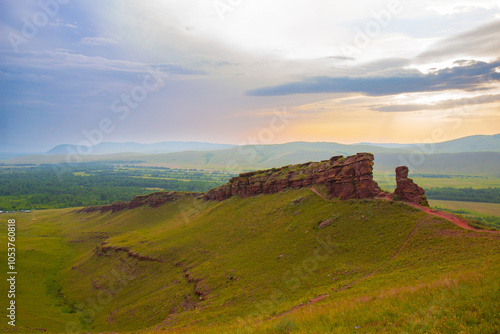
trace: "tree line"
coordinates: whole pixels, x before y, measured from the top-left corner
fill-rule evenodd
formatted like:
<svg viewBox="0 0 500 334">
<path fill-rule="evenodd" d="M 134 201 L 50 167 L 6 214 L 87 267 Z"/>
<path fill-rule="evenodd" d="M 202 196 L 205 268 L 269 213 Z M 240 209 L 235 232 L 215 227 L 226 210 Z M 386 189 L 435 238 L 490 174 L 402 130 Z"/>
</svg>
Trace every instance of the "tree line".
<svg viewBox="0 0 500 334">
<path fill-rule="evenodd" d="M 476 189 L 470 188 L 435 187 L 426 190 L 426 196 L 430 199 L 442 200 L 465 201 L 475 202 L 496 203 L 500 203 L 500 188 L 491 188 L 493 187 Z"/>
</svg>

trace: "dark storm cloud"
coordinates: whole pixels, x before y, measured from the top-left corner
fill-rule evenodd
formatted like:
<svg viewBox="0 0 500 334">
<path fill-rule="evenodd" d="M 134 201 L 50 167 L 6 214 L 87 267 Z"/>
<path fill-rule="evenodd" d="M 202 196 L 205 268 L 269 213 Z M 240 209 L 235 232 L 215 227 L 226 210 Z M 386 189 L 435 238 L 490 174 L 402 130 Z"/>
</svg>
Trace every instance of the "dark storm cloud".
<svg viewBox="0 0 500 334">
<path fill-rule="evenodd" d="M 426 74 L 413 70 L 401 69 L 398 74 L 387 76 L 341 77 L 331 77 L 323 76 L 310 78 L 305 80 L 276 86 L 259 88 L 246 92 L 250 96 L 274 96 L 298 94 L 325 93 L 346 93 L 355 92 L 373 96 L 391 95 L 412 92 L 439 91 L 454 89 L 469 91 L 473 90 L 493 81 L 500 81 L 500 73 L 495 71 L 500 65 L 500 59 L 489 63 L 470 61 L 455 67 L 447 68 Z"/>
</svg>

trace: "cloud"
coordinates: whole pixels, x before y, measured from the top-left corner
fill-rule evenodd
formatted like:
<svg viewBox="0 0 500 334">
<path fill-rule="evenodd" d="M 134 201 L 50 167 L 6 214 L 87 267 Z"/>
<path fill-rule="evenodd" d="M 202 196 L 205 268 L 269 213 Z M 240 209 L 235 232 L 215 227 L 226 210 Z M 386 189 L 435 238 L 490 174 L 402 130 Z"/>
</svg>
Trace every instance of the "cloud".
<svg viewBox="0 0 500 334">
<path fill-rule="evenodd" d="M 49 22 L 49 25 L 53 27 L 58 27 L 63 26 L 69 28 L 76 29 L 79 27 L 75 24 L 67 23 L 65 23 L 61 20 L 54 20 L 53 22 Z"/>
<path fill-rule="evenodd" d="M 318 60 L 322 60 L 331 61 L 331 60 L 338 61 L 351 61 L 356 60 L 355 58 L 346 56 L 327 56 L 329 57 L 324 57 Z"/>
<path fill-rule="evenodd" d="M 433 45 L 426 51 L 416 57 L 416 61 L 423 62 L 434 61 L 459 57 L 466 55 L 479 57 L 490 56 L 497 57 L 500 49 L 500 40 L 499 36 L 500 26 L 500 20 L 496 20 L 486 24 L 467 32 L 443 39 Z"/>
<path fill-rule="evenodd" d="M 354 92 L 372 96 L 392 95 L 411 92 L 440 91 L 454 89 L 469 91 L 480 88 L 490 82 L 500 81 L 500 73 L 495 71 L 500 67 L 500 59 L 491 63 L 476 61 L 469 62 L 464 66 L 457 66 L 440 70 L 426 74 L 420 72 L 416 70 L 401 70 L 399 74 L 390 76 L 338 77 L 329 77 L 323 76 L 310 78 L 299 82 L 294 82 L 276 86 L 259 88 L 247 92 L 247 96 L 274 96 L 298 94 L 325 93 L 343 93 Z"/>
<path fill-rule="evenodd" d="M 110 45 L 119 44 L 120 41 L 118 39 L 111 37 L 98 36 L 94 37 L 86 37 L 81 40 L 80 43 L 85 45 L 96 46 L 103 46 Z"/>
<path fill-rule="evenodd" d="M 405 112 L 425 110 L 443 110 L 460 107 L 471 105 L 485 104 L 500 101 L 500 94 L 492 94 L 488 95 L 481 95 L 476 97 L 468 98 L 456 99 L 452 99 L 441 101 L 437 103 L 431 104 L 414 104 L 392 105 L 386 105 L 372 106 L 370 109 L 374 111 L 389 112 Z"/>
<path fill-rule="evenodd" d="M 15 53 L 8 51 L 0 51 L 3 59 L 2 68 L 9 69 L 10 72 L 15 72 L 16 69 L 34 69 L 42 71 L 48 71 L 48 73 L 53 73 L 58 70 L 65 70 L 72 69 L 79 70 L 115 72 L 132 72 L 143 73 L 153 68 L 166 74 L 173 75 L 204 75 L 203 71 L 187 68 L 179 64 L 151 63 L 142 63 L 125 60 L 109 59 L 104 57 L 94 56 L 88 56 L 71 52 L 66 50 L 55 50 L 53 51 L 31 52 Z"/>
</svg>

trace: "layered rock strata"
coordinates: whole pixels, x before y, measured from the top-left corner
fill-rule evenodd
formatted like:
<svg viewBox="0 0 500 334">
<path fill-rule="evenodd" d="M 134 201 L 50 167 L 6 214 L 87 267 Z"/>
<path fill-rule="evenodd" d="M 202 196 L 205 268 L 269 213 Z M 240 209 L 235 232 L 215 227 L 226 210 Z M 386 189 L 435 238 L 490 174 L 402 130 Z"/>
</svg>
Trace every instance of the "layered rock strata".
<svg viewBox="0 0 500 334">
<path fill-rule="evenodd" d="M 359 199 L 376 197 L 381 190 L 373 179 L 373 164 L 374 156 L 370 153 L 359 153 L 345 158 L 341 156 L 335 156 L 330 159 L 319 162 L 311 162 L 260 171 L 250 172 L 241 174 L 237 177 L 230 179 L 229 183 L 209 191 L 204 196 L 204 200 L 223 200 L 236 195 L 247 197 L 263 194 L 271 194 L 279 192 L 287 188 L 295 189 L 317 185 L 325 185 L 330 196 L 345 199 L 357 198 Z"/>
<path fill-rule="evenodd" d="M 89 213 L 99 211 L 102 213 L 109 212 L 113 213 L 121 211 L 127 209 L 132 209 L 137 208 L 143 206 L 149 206 L 153 208 L 156 208 L 165 203 L 174 201 L 180 198 L 185 197 L 192 197 L 197 198 L 203 195 L 203 193 L 190 193 L 170 191 L 171 192 L 158 192 L 147 195 L 141 195 L 134 198 L 129 202 L 118 202 L 107 205 L 97 206 L 92 206 L 83 208 L 77 211 L 77 213 Z"/>
<path fill-rule="evenodd" d="M 149 206 L 155 208 L 167 202 L 175 201 L 181 198 L 190 197 L 194 199 L 214 200 L 219 201 L 238 195 L 242 197 L 249 197 L 264 194 L 273 194 L 289 188 L 297 189 L 317 185 L 324 185 L 328 193 L 332 198 L 349 199 L 361 199 L 377 197 L 393 200 L 399 200 L 420 205 L 429 206 L 424 190 L 408 178 L 408 167 L 402 166 L 396 168 L 396 177 L 397 187 L 392 195 L 381 191 L 378 185 L 373 179 L 373 166 L 374 156 L 370 153 L 359 153 L 350 157 L 335 156 L 328 160 L 286 166 L 279 168 L 243 173 L 233 178 L 226 184 L 203 193 L 159 192 L 135 197 L 131 202 L 121 202 L 100 206 L 87 207 L 76 211 L 82 213 L 88 213 L 98 211 L 102 213 L 109 212 L 115 213 L 127 209 L 132 209 L 143 206 Z"/>
</svg>

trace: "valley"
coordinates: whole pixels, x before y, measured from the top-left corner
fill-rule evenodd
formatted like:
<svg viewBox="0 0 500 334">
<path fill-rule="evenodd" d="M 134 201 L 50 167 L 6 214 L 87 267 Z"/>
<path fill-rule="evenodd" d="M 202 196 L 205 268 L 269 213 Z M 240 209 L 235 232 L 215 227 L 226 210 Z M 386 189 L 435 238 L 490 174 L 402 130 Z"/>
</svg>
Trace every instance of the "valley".
<svg viewBox="0 0 500 334">
<path fill-rule="evenodd" d="M 18 267 L 18 318 L 17 333 L 51 332 L 219 333 L 392 332 L 449 332 L 459 328 L 472 332 L 495 333 L 500 327 L 500 320 L 495 314 L 499 307 L 500 233 L 493 231 L 464 229 L 447 220 L 425 212 L 406 203 L 383 198 L 339 199 L 328 196 L 335 189 L 318 184 L 247 196 L 232 196 L 221 201 L 209 200 L 202 194 L 183 192 L 160 193 L 138 197 L 126 205 L 97 207 L 91 210 L 62 209 L 3 214 L 1 219 L 16 219 L 18 230 L 18 251 L 21 255 Z M 321 165 L 312 165 L 288 171 L 291 178 L 305 180 L 300 175 Z M 343 167 L 335 173 L 344 181 L 348 170 Z M 336 158 L 330 165 L 342 164 L 344 160 Z M 260 173 L 249 173 L 258 180 Z M 5 281 L 0 288 L 7 288 Z"/>
</svg>

